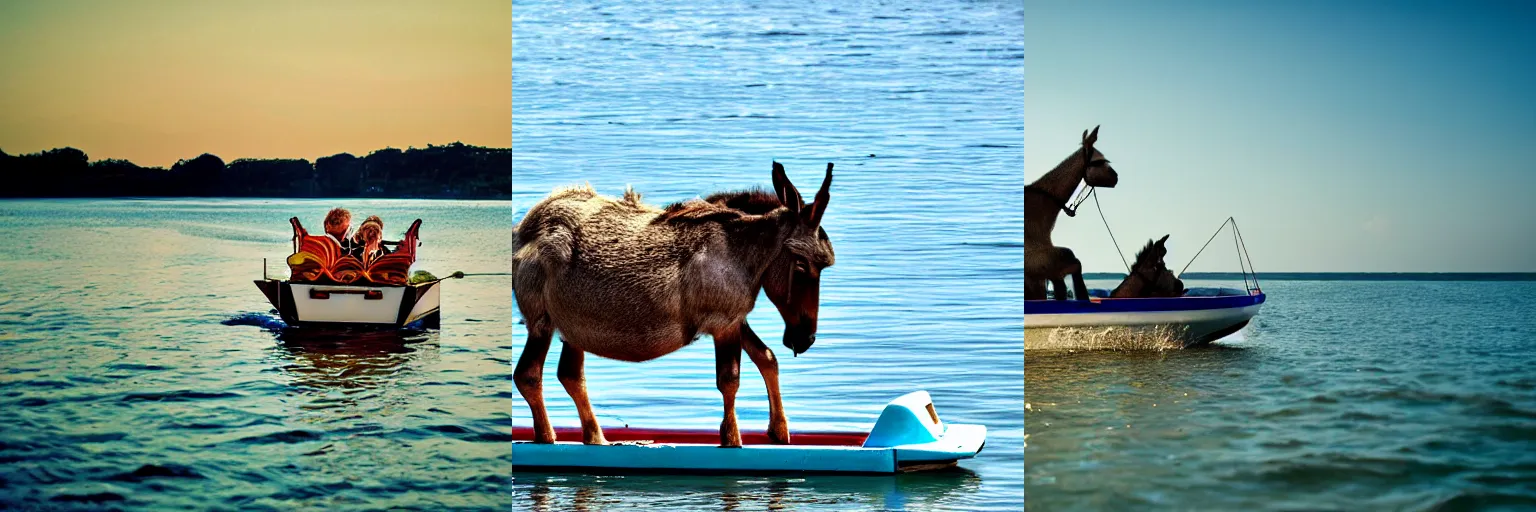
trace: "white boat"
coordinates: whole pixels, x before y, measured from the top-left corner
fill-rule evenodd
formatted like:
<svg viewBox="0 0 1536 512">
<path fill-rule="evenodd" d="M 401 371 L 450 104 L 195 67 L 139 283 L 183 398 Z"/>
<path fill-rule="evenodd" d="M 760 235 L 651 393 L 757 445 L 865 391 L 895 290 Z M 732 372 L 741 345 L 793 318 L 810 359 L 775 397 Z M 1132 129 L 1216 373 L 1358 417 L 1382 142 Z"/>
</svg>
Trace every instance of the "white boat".
<svg viewBox="0 0 1536 512">
<path fill-rule="evenodd" d="M 1136 298 L 1120 299 L 1093 297 L 1088 301 L 1025 300 L 1025 349 L 1166 348 L 1181 348 L 1205 344 L 1238 332 L 1256 316 L 1266 297 L 1257 287 L 1246 291 L 1227 288 L 1196 288 L 1180 298 Z"/>
<path fill-rule="evenodd" d="M 440 320 L 440 279 L 414 283 L 409 282 L 408 271 L 414 262 L 421 220 L 416 220 L 397 244 L 394 252 L 372 261 L 367 265 L 344 253 L 336 240 L 328 235 L 310 235 L 294 217 L 290 221 L 294 229 L 294 253 L 286 259 L 293 272 L 289 279 L 274 279 L 266 276 L 254 282 L 288 326 L 387 327 L 400 328 L 414 324 L 422 328 L 437 328 Z"/>
<path fill-rule="evenodd" d="M 513 427 L 513 465 L 521 470 L 581 472 L 635 472 L 735 474 L 796 473 L 889 474 L 950 468 L 960 460 L 975 457 L 985 445 L 986 426 L 948 423 L 939 418 L 927 391 L 915 391 L 890 401 L 869 432 L 793 432 L 790 445 L 771 445 L 764 431 L 742 431 L 742 448 L 721 448 L 719 430 L 611 428 L 602 430 L 610 445 L 585 445 L 578 441 L 560 441 L 550 444 L 533 443 L 534 431 L 529 427 Z M 581 439 L 580 428 L 556 428 L 557 439 Z"/>
<path fill-rule="evenodd" d="M 414 324 L 425 329 L 438 328 L 440 321 L 440 280 L 400 286 L 350 285 L 332 285 L 289 282 L 285 280 L 263 279 L 255 282 L 288 326 L 325 326 L 348 327 L 352 326 L 405 327 Z"/>
</svg>

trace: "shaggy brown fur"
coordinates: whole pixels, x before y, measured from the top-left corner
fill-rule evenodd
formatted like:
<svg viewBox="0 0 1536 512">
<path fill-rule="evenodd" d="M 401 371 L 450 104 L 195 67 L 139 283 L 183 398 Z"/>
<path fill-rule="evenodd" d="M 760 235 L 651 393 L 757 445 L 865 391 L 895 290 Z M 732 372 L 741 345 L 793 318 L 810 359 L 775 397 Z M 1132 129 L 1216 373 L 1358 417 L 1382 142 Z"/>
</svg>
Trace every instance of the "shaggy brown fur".
<svg viewBox="0 0 1536 512">
<path fill-rule="evenodd" d="M 789 432 L 779 393 L 777 363 L 772 352 L 744 321 L 761 289 L 774 301 L 786 323 L 784 343 L 798 355 L 814 343 L 820 271 L 834 262 L 830 244 L 819 225 L 828 203 L 832 164 L 813 203 L 805 203 L 778 163 L 773 164 L 774 196 L 752 191 L 713 195 L 708 199 L 682 202 L 660 209 L 645 205 L 632 190 L 620 200 L 596 194 L 589 186 L 558 190 L 529 210 L 514 230 L 513 291 L 529 334 L 513 379 L 533 412 L 536 442 L 551 443 L 556 439 L 543 405 L 542 368 L 554 332 L 559 331 L 562 343 L 558 377 L 577 405 L 586 444 L 606 444 L 587 397 L 582 370 L 584 353 L 631 362 L 650 361 L 684 347 L 705 333 L 714 337 L 718 386 L 725 401 L 721 445 L 741 446 L 734 409 L 741 353 L 745 350 L 763 375 L 770 399 L 769 437 L 779 443 L 789 443 Z"/>
<path fill-rule="evenodd" d="M 1165 242 L 1170 236 L 1166 235 L 1157 241 L 1150 240 L 1136 255 L 1136 261 L 1132 266 L 1130 274 L 1111 293 L 1112 298 L 1180 297 L 1187 293 L 1182 282 L 1167 267 L 1164 260 L 1167 253 Z"/>
<path fill-rule="evenodd" d="M 1098 126 L 1091 133 L 1084 131 L 1082 147 L 1041 178 L 1025 188 L 1025 300 L 1047 300 L 1046 282 L 1050 281 L 1055 287 L 1057 300 L 1066 299 L 1065 277 L 1072 276 L 1077 300 L 1088 300 L 1087 288 L 1082 276 L 1082 265 L 1070 249 L 1054 246 L 1050 238 L 1058 215 L 1068 207 L 1068 202 L 1080 183 L 1086 181 L 1089 186 L 1114 188 L 1119 178 L 1102 154 L 1093 147 L 1098 135 Z"/>
</svg>

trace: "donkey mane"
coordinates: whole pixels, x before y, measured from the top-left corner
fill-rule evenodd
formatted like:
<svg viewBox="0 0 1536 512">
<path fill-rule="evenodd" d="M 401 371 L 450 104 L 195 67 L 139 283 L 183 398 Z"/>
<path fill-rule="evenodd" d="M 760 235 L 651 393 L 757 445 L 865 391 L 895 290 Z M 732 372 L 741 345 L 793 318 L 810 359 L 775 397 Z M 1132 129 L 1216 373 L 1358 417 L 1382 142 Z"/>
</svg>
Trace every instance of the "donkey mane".
<svg viewBox="0 0 1536 512">
<path fill-rule="evenodd" d="M 1133 266 L 1139 267 L 1145 264 L 1155 263 L 1155 261 L 1151 261 L 1149 257 L 1156 243 L 1154 240 L 1149 240 L 1144 247 L 1137 252 L 1135 256 L 1135 263 Z"/>
<path fill-rule="evenodd" d="M 685 223 L 726 222 L 738 219 L 748 215 L 762 215 L 782 206 L 776 195 L 759 188 L 747 190 L 715 193 L 702 199 L 692 199 L 671 204 L 652 222 L 659 223 Z"/>
<path fill-rule="evenodd" d="M 760 215 L 768 213 L 782 206 L 776 194 L 758 187 L 744 190 L 716 193 L 704 198 L 704 202 L 715 203 L 753 215 Z"/>
</svg>

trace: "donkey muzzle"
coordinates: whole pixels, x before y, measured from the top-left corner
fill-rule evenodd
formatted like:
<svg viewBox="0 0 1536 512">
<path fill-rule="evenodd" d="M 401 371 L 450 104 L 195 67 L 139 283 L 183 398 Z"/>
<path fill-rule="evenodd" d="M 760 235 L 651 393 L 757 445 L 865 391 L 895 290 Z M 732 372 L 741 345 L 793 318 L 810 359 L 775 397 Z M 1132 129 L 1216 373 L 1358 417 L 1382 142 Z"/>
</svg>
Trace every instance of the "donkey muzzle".
<svg viewBox="0 0 1536 512">
<path fill-rule="evenodd" d="M 807 330 L 800 326 L 786 326 L 785 334 L 783 341 L 785 346 L 791 350 L 796 357 L 801 353 L 805 352 L 814 344 L 816 337 L 814 333 L 807 332 Z"/>
</svg>

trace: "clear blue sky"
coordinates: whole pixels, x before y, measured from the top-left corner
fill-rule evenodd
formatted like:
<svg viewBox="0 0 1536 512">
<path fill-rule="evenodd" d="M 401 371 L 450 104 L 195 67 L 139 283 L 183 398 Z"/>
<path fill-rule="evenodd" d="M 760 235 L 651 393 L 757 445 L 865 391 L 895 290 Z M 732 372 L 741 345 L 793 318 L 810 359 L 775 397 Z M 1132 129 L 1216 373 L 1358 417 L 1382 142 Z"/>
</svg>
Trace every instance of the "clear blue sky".
<svg viewBox="0 0 1536 512">
<path fill-rule="evenodd" d="M 1107 217 L 1127 254 L 1155 236 L 1170 234 L 1168 263 L 1178 270 L 1229 214 L 1237 218 L 1259 271 L 1536 271 L 1536 88 L 1536 2 L 1096 1 L 1029 1 L 1026 5 L 1026 181 L 1034 181 L 1076 149 L 1082 130 L 1102 124 L 1099 146 L 1120 173 L 1118 188 L 1098 191 Z M 1072 248 L 1092 273 L 1124 270 L 1090 200 L 1076 218 L 1062 217 L 1054 235 L 1056 244 Z M 1218 238 L 1190 271 L 1236 270 L 1230 238 Z"/>
</svg>

